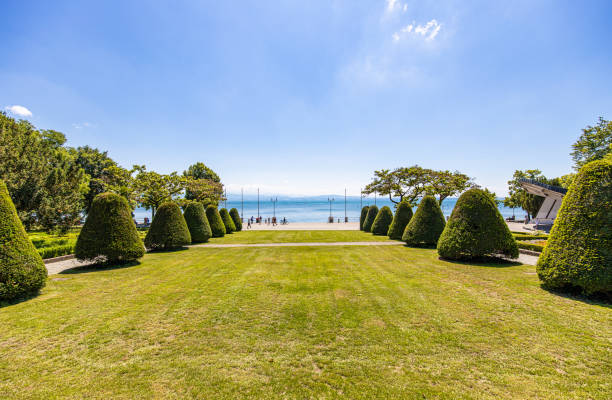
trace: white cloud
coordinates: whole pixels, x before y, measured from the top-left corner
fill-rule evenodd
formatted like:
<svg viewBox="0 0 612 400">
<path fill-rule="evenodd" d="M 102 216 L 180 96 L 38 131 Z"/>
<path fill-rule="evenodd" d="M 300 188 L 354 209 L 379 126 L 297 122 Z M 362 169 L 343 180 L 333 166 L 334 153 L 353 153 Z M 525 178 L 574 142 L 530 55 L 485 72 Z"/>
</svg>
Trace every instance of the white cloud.
<svg viewBox="0 0 612 400">
<path fill-rule="evenodd" d="M 30 110 L 23 106 L 19 105 L 11 105 L 13 106 L 8 106 L 4 108 L 12 114 L 22 117 L 30 117 L 32 116 L 32 112 Z"/>
<path fill-rule="evenodd" d="M 95 126 L 94 125 L 88 122 L 84 122 L 82 123 L 73 123 L 72 126 L 76 129 L 81 129 L 91 127 Z"/>
<path fill-rule="evenodd" d="M 424 38 L 429 41 L 434 39 L 440 31 L 442 25 L 435 19 L 433 19 L 423 25 L 410 24 L 401 29 L 393 34 L 392 37 L 394 41 L 399 41 L 402 36 L 409 34 L 418 35 Z"/>
<path fill-rule="evenodd" d="M 397 3 L 397 0 L 387 0 L 387 9 L 388 11 L 392 11 L 394 10 L 396 5 L 401 6 L 401 5 Z"/>
</svg>

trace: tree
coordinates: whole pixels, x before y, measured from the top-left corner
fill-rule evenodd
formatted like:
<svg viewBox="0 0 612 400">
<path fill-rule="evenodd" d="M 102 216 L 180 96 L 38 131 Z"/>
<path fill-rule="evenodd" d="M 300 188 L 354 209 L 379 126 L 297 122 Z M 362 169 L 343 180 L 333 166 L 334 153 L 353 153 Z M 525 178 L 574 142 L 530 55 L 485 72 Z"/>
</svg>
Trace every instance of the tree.
<svg viewBox="0 0 612 400">
<path fill-rule="evenodd" d="M 425 196 L 419 203 L 417 210 L 406 227 L 401 239 L 406 242 L 408 246 L 435 246 L 445 227 L 445 219 L 439 204 L 433 196 Z"/>
<path fill-rule="evenodd" d="M 538 261 L 536 270 L 540 279 L 545 287 L 555 289 L 579 288 L 586 294 L 600 292 L 612 294 L 612 161 L 597 160 L 586 164 L 581 168 L 565 196 L 546 245 Z"/>
<path fill-rule="evenodd" d="M 443 200 L 451 196 L 454 196 L 459 194 L 470 188 L 475 186 L 474 182 L 472 181 L 470 177 L 457 171 L 453 172 L 447 170 L 443 171 L 430 171 L 428 176 L 429 180 L 425 190 L 427 194 L 438 197 L 439 205 L 442 205 Z"/>
<path fill-rule="evenodd" d="M 389 228 L 388 232 L 388 236 L 392 239 L 397 240 L 401 240 L 404 232 L 405 228 L 413 216 L 412 208 L 411 208 L 409 203 L 405 201 L 398 203 L 396 210 L 393 220 Z"/>
<path fill-rule="evenodd" d="M 377 215 L 379 210 L 377 206 L 375 205 L 371 205 L 373 206 L 369 206 L 367 215 L 364 223 L 363 230 L 366 232 L 371 232 L 371 228 Z"/>
<path fill-rule="evenodd" d="M 543 197 L 538 196 L 528 193 L 520 184 L 520 179 L 530 179 L 546 183 L 546 179 L 542 174 L 540 170 L 535 169 L 533 170 L 516 170 L 513 175 L 513 179 L 508 182 L 509 190 L 508 188 L 509 195 L 504 199 L 503 204 L 508 207 L 513 208 L 521 208 L 527 212 L 529 219 L 536 215 L 543 202 Z"/>
<path fill-rule="evenodd" d="M 191 243 L 191 236 L 184 217 L 178 205 L 174 202 L 165 202 L 158 207 L 158 211 L 154 217 L 144 242 L 147 248 L 153 250 L 167 250 L 180 248 Z"/>
<path fill-rule="evenodd" d="M 83 168 L 85 172 L 89 177 L 88 191 L 84 197 L 84 209 L 87 214 L 94 198 L 101 193 L 110 192 L 118 194 L 125 198 L 128 202 L 130 209 L 134 209 L 136 205 L 136 201 L 132 184 L 132 175 L 133 171 L 128 170 L 119 166 L 116 162 L 109 157 L 106 151 L 103 152 L 97 149 L 86 146 L 68 150 L 76 157 L 76 163 Z"/>
<path fill-rule="evenodd" d="M 133 166 L 137 174 L 134 179 L 134 187 L 138 204 L 147 209 L 151 209 L 154 218 L 157 209 L 164 202 L 170 201 L 184 189 L 186 178 L 178 175 L 175 171 L 166 175 L 151 171 L 146 171 L 146 166 Z"/>
<path fill-rule="evenodd" d="M 21 220 L 29 229 L 38 224 L 47 229 L 58 227 L 65 230 L 79 218 L 84 192 L 88 179 L 68 149 L 64 147 L 67 138 L 60 132 L 48 130 L 39 131 L 27 121 L 16 121 L 0 112 L 0 177 L 5 181 Z"/>
<path fill-rule="evenodd" d="M 577 170 L 589 162 L 602 159 L 612 152 L 612 121 L 608 121 L 600 117 L 597 125 L 593 126 L 588 126 L 581 131 L 583 132 L 579 138 L 572 146 L 573 150 L 571 155 L 575 163 L 574 168 Z"/>
<path fill-rule="evenodd" d="M 189 166 L 187 170 L 183 172 L 183 176 L 187 179 L 185 198 L 188 200 L 194 200 L 202 203 L 205 207 L 210 204 L 218 206 L 219 202 L 223 200 L 223 186 L 219 177 L 214 171 L 201 162 Z"/>
<path fill-rule="evenodd" d="M 206 207 L 206 215 L 208 219 L 211 229 L 212 233 L 212 237 L 223 237 L 226 233 L 226 229 L 220 214 L 216 206 L 210 205 Z"/>
<path fill-rule="evenodd" d="M 359 226 L 360 230 L 364 231 L 364 226 L 367 215 L 368 214 L 369 206 L 364 206 L 361 211 L 360 218 Z"/>
<path fill-rule="evenodd" d="M 233 221 L 236 228 L 236 231 L 241 231 L 242 229 L 242 220 L 238 211 L 236 208 L 232 208 L 229 213 Z"/>
<path fill-rule="evenodd" d="M 206 216 L 205 210 L 202 204 L 197 202 L 190 202 L 185 208 L 184 213 L 184 217 L 188 227 L 191 237 L 192 243 L 200 243 L 207 242 L 212 235 L 211 227 Z"/>
<path fill-rule="evenodd" d="M 511 258 L 518 258 L 518 248 L 515 240 L 495 204 L 491 199 L 490 195 L 479 189 L 474 188 L 467 191 L 460 196 L 444 229 L 437 243 L 438 254 L 443 258 L 456 260 L 461 259 L 471 259 L 491 255 L 502 254 Z"/>
<path fill-rule="evenodd" d="M 47 271 L 39 254 L 27 235 L 23 227 L 8 193 L 5 183 L 0 180 L 0 300 L 10 300 L 37 292 L 46 284 Z"/>
<path fill-rule="evenodd" d="M 207 179 L 195 179 L 191 177 L 186 177 L 185 186 L 186 187 L 185 194 L 185 199 L 200 202 L 205 206 L 212 205 L 218 206 L 221 201 L 226 200 L 223 196 L 223 184 Z"/>
<path fill-rule="evenodd" d="M 387 235 L 390 225 L 393 219 L 393 214 L 391 210 L 388 206 L 383 206 L 379 211 L 373 223 L 371 228 L 371 232 L 375 235 Z"/>
<path fill-rule="evenodd" d="M 131 216 L 131 210 L 126 199 L 115 193 L 104 193 L 96 196 L 92 203 L 84 225 L 78 237 L 75 249 L 75 255 L 77 259 L 102 261 L 108 264 L 123 263 L 129 262 L 142 257 L 145 251 L 144 247 Z"/>
<path fill-rule="evenodd" d="M 397 204 L 402 201 L 407 200 L 412 206 L 416 200 L 424 194 L 431 180 L 432 170 L 425 169 L 417 165 L 414 166 L 398 168 L 392 171 L 385 169 L 373 172 L 375 176 L 370 184 L 365 187 L 363 193 L 370 194 L 375 192 L 383 195 L 387 195 L 392 202 Z M 399 201 L 395 200 L 394 197 L 399 197 Z"/>
</svg>

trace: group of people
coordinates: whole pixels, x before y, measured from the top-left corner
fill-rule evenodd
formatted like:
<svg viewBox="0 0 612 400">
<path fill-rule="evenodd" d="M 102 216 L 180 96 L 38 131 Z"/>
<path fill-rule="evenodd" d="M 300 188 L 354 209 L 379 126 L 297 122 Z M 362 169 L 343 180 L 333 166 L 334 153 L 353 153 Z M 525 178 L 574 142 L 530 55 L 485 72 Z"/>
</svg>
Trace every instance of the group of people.
<svg viewBox="0 0 612 400">
<path fill-rule="evenodd" d="M 251 218 L 247 219 L 247 229 L 251 228 L 253 224 L 257 223 L 258 224 L 264 223 L 270 225 L 275 226 L 279 225 L 276 217 L 267 217 L 269 218 L 258 217 L 256 218 L 252 216 Z M 282 217 L 284 218 L 280 221 L 280 224 L 285 225 L 288 223 L 286 217 Z"/>
</svg>

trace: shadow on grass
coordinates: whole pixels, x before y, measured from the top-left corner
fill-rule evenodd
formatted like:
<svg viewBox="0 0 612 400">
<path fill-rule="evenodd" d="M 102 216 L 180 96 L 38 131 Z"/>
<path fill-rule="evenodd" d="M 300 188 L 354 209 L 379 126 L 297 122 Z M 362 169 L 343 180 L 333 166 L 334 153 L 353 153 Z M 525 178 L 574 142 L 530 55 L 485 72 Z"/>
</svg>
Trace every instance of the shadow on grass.
<svg viewBox="0 0 612 400">
<path fill-rule="evenodd" d="M 184 251 L 189 249 L 189 247 L 185 246 L 181 246 L 181 247 L 169 249 L 162 249 L 164 248 L 156 249 L 150 249 L 146 252 L 149 253 L 153 253 L 157 254 L 162 253 L 170 253 Z M 200 244 L 202 243 L 197 243 Z"/>
<path fill-rule="evenodd" d="M 570 287 L 563 289 L 553 289 L 540 285 L 541 288 L 553 295 L 571 300 L 582 302 L 587 304 L 600 306 L 612 309 L 612 293 L 597 293 L 590 295 L 585 295 L 579 287 Z"/>
<path fill-rule="evenodd" d="M 23 302 L 25 302 L 37 297 L 40 295 L 40 291 L 36 291 L 11 300 L 0 300 L 0 309 L 11 306 L 19 304 Z"/>
<path fill-rule="evenodd" d="M 504 268 L 524 265 L 521 262 L 493 256 L 485 256 L 471 259 L 466 259 L 456 260 L 439 257 L 439 260 L 451 263 L 458 264 L 477 266 L 499 268 Z"/>
<path fill-rule="evenodd" d="M 130 261 L 132 262 L 120 263 L 115 263 L 109 264 L 101 263 L 97 264 L 95 263 L 76 267 L 64 270 L 58 273 L 61 274 L 77 274 L 93 272 L 100 271 L 106 271 L 127 268 L 136 266 L 142 263 L 139 261 Z"/>
</svg>

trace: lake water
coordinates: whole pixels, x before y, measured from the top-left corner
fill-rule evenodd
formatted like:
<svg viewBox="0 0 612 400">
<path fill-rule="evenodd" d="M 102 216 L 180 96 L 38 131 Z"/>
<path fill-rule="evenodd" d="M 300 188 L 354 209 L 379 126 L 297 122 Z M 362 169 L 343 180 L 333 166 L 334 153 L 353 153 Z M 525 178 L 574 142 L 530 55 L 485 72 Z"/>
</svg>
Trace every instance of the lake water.
<svg viewBox="0 0 612 400">
<path fill-rule="evenodd" d="M 264 218 L 272 217 L 275 213 L 278 219 L 287 218 L 289 222 L 326 222 L 330 214 L 330 205 L 326 198 L 293 198 L 283 199 L 279 198 L 274 209 L 272 202 L 268 200 L 259 202 L 259 214 Z M 230 197 L 229 201 L 220 203 L 220 207 L 226 207 L 228 210 L 235 207 L 240 213 L 243 208 L 243 218 L 258 217 L 258 202 L 254 200 L 245 200 L 243 204 L 239 201 Z M 374 198 L 365 198 L 361 204 L 358 198 L 348 198 L 346 202 L 346 215 L 351 222 L 359 221 L 361 206 L 374 204 Z M 345 212 L 345 204 L 344 197 L 336 197 L 332 204 L 331 213 L 334 218 L 344 220 Z M 444 200 L 441 208 L 445 216 L 449 216 L 456 203 L 457 198 L 449 198 Z M 151 218 L 151 212 L 140 208 L 135 210 L 135 218 L 140 222 L 146 217 Z M 394 204 L 388 199 L 377 198 L 376 204 L 379 208 L 386 205 L 395 211 Z M 504 219 L 513 215 L 513 209 L 500 205 L 499 209 Z M 514 212 L 517 218 L 522 218 L 525 214 L 524 210 L 516 208 Z"/>
</svg>

